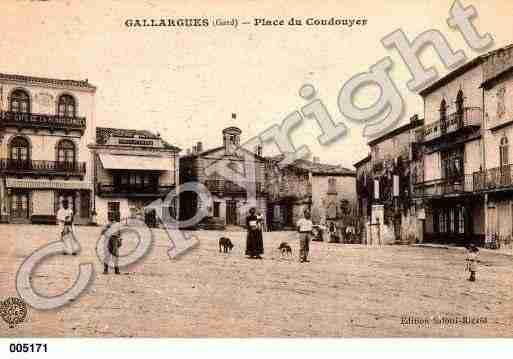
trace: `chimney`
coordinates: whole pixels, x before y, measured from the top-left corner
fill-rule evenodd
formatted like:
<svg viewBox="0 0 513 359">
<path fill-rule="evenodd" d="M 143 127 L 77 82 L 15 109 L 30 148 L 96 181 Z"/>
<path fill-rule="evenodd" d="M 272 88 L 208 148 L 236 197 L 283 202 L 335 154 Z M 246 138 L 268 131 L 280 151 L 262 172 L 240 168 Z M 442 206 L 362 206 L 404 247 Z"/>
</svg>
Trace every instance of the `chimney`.
<svg viewBox="0 0 513 359">
<path fill-rule="evenodd" d="M 197 152 L 199 153 L 203 151 L 202 142 L 200 141 L 198 141 L 196 147 Z"/>
<path fill-rule="evenodd" d="M 192 154 L 191 153 L 191 149 L 189 148 L 187 148 L 186 153 L 188 155 Z"/>
<path fill-rule="evenodd" d="M 258 145 L 257 144 L 256 149 L 255 153 L 259 156 L 262 156 L 262 145 Z"/>
<path fill-rule="evenodd" d="M 236 113 L 232 113 L 231 116 L 232 120 L 236 120 Z"/>
<path fill-rule="evenodd" d="M 192 153 L 195 154 L 197 153 L 197 149 L 196 146 L 192 146 Z"/>
<path fill-rule="evenodd" d="M 319 157 L 315 156 L 313 158 L 313 163 L 317 163 L 315 164 L 319 163 Z"/>
</svg>

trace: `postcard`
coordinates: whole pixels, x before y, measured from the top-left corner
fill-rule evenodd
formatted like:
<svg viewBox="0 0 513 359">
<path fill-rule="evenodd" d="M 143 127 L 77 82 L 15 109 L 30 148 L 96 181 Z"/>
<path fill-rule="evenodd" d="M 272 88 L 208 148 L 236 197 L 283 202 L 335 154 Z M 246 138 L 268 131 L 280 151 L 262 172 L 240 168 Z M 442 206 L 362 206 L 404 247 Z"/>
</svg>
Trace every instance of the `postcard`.
<svg viewBox="0 0 513 359">
<path fill-rule="evenodd" d="M 369 1 L 231 1 L 3 0 L 0 9 L 0 338 L 35 338 L 473 338 L 512 337 L 513 329 L 513 36 L 511 29 L 512 2 L 497 0 Z M 10 341 L 9 353 L 50 352 L 45 339 L 36 344 L 22 340 Z"/>
</svg>

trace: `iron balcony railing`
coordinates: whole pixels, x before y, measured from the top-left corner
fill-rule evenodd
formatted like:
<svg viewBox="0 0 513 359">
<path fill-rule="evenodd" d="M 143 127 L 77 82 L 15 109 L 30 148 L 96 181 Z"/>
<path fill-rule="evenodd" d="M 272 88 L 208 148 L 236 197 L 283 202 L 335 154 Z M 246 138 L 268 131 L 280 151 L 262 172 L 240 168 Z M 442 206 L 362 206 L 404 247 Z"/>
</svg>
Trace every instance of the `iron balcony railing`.
<svg viewBox="0 0 513 359">
<path fill-rule="evenodd" d="M 474 176 L 471 174 L 466 174 L 468 175 L 450 178 L 444 178 L 426 181 L 421 183 L 417 183 L 413 185 L 413 195 L 417 197 L 446 196 L 474 192 L 475 190 Z"/>
<path fill-rule="evenodd" d="M 0 171 L 11 174 L 24 175 L 60 175 L 71 176 L 69 175 L 83 176 L 86 172 L 86 162 L 65 162 L 59 161 L 37 160 L 0 159 Z"/>
<path fill-rule="evenodd" d="M 474 178 L 475 188 L 477 190 L 493 190 L 506 188 L 513 187 L 513 165 L 509 164 L 504 166 L 492 168 L 485 171 L 478 171 L 473 174 Z"/>
<path fill-rule="evenodd" d="M 441 119 L 440 120 L 426 125 L 420 128 L 415 131 L 415 140 L 418 142 L 428 142 L 446 135 L 448 134 L 455 133 L 463 129 L 475 127 L 480 127 L 482 120 L 482 112 L 481 108 L 475 107 L 466 107 L 461 111 L 455 112 L 447 116 L 445 120 Z"/>
<path fill-rule="evenodd" d="M 0 127 L 12 126 L 22 128 L 32 128 L 56 130 L 77 130 L 83 133 L 86 127 L 86 119 L 83 117 L 70 117 L 51 114 L 25 113 L 9 111 L 0 111 Z"/>
<path fill-rule="evenodd" d="M 142 184 L 118 184 L 102 183 L 98 183 L 97 187 L 97 191 L 99 195 L 108 195 L 121 194 L 125 196 L 139 196 L 150 195 L 155 196 L 166 195 L 174 186 L 170 184 L 160 184 L 156 185 Z"/>
<path fill-rule="evenodd" d="M 234 194 L 238 194 L 242 195 L 247 193 L 247 189 L 255 188 L 257 194 L 261 194 L 265 193 L 265 187 L 263 183 L 259 182 L 253 182 L 235 183 L 231 181 L 221 179 L 219 180 L 214 180 L 205 180 L 204 184 L 210 192 L 215 193 Z"/>
</svg>

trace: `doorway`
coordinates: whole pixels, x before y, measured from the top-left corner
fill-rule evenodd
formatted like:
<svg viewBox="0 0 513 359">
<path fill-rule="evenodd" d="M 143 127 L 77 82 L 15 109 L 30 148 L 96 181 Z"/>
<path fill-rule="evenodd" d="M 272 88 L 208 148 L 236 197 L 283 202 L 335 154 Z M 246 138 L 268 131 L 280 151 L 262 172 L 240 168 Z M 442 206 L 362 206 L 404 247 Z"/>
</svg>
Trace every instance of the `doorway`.
<svg viewBox="0 0 513 359">
<path fill-rule="evenodd" d="M 226 203 L 226 224 L 231 225 L 236 225 L 238 224 L 237 219 L 237 201 L 233 200 L 227 200 Z"/>
<path fill-rule="evenodd" d="M 29 217 L 29 207 L 30 197 L 29 192 L 23 191 L 17 191 L 12 193 L 11 200 L 11 220 L 14 222 L 24 222 L 28 221 Z"/>
</svg>

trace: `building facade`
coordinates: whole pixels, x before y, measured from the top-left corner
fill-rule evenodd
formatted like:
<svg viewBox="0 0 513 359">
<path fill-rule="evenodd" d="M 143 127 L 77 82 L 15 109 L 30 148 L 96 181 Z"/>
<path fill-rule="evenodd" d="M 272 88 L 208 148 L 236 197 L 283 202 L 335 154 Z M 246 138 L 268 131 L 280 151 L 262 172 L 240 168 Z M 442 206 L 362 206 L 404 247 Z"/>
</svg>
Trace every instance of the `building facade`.
<svg viewBox="0 0 513 359">
<path fill-rule="evenodd" d="M 93 181 L 90 156 L 87 144 L 94 138 L 95 118 L 95 105 L 94 100 L 96 88 L 87 81 L 64 80 L 18 75 L 0 74 L 0 199 L 1 221 L 12 223 L 55 223 L 57 211 L 63 199 L 68 199 L 74 211 L 76 223 L 88 224 L 91 218 Z"/>
<path fill-rule="evenodd" d="M 483 194 L 474 188 L 473 174 L 484 168 L 483 151 L 483 92 L 480 86 L 483 80 L 483 65 L 484 57 L 479 57 L 454 71 L 420 92 L 424 102 L 425 125 L 416 132 L 415 138 L 420 154 L 417 159 L 418 169 L 413 187 L 418 206 L 425 211 L 424 240 L 429 241 L 464 244 L 470 241 L 483 242 L 485 232 L 485 215 Z"/>
<path fill-rule="evenodd" d="M 510 46 L 491 53 L 483 64 L 483 81 L 481 85 L 484 95 L 484 166 L 484 170 L 474 174 L 474 190 L 482 192 L 484 199 L 486 236 L 485 242 L 497 241 L 503 244 L 509 243 L 511 246 L 513 229 L 513 190 L 512 165 L 513 121 L 513 47 Z"/>
<path fill-rule="evenodd" d="M 222 146 L 207 150 L 203 150 L 202 142 L 198 142 L 186 155 L 180 158 L 180 183 L 195 182 L 203 184 L 210 192 L 212 196 L 212 203 L 205 204 L 199 203 L 198 197 L 192 192 L 185 192 L 180 198 L 180 218 L 185 219 L 192 218 L 196 213 L 196 209 L 199 205 L 203 205 L 208 214 L 205 221 L 222 227 L 226 225 L 245 225 L 245 219 L 250 208 L 254 207 L 264 215 L 267 210 L 267 201 L 264 180 L 265 160 L 261 155 L 261 150 L 257 149 L 253 152 L 241 147 L 241 130 L 236 127 L 227 127 L 222 132 Z"/>
<path fill-rule="evenodd" d="M 420 92 L 424 105 L 424 125 L 412 129 L 409 172 L 411 193 L 409 210 L 411 231 L 417 241 L 429 241 L 465 245 L 472 243 L 483 245 L 497 240 L 510 243 L 513 230 L 513 186 L 510 167 L 511 150 L 510 145 L 513 134 L 513 46 L 510 45 L 475 58 L 437 81 Z M 368 203 L 368 197 L 377 196 L 387 193 L 386 185 L 376 180 L 370 183 L 374 188 L 365 188 L 364 184 L 370 185 L 366 173 L 371 169 L 374 177 L 383 168 L 379 156 L 381 149 L 372 149 L 377 143 L 372 141 L 370 159 L 357 163 L 360 209 Z M 387 146 L 385 153 L 390 153 L 391 149 Z"/>
<path fill-rule="evenodd" d="M 357 176 L 358 210 L 360 217 L 365 224 L 375 224 L 379 216 L 380 225 L 387 226 L 393 232 L 394 242 L 410 242 L 415 240 L 416 235 L 416 225 L 414 216 L 411 209 L 412 205 L 412 199 L 411 182 L 412 174 L 416 169 L 412 160 L 415 152 L 412 140 L 413 133 L 423 124 L 423 120 L 416 115 L 411 117 L 409 123 L 399 127 L 369 142 L 370 155 L 355 164 Z M 377 212 L 381 213 L 377 217 Z M 364 236 L 368 235 L 364 231 Z"/>
<path fill-rule="evenodd" d="M 145 208 L 155 200 L 164 199 L 169 192 L 176 189 L 179 177 L 178 154 L 180 149 L 167 143 L 160 136 L 145 130 L 134 130 L 97 127 L 95 143 L 89 146 L 91 150 L 95 179 L 93 208 L 95 212 L 98 224 L 105 224 L 111 220 L 122 220 L 137 217 L 144 220 L 148 225 L 157 226 L 157 215 L 164 219 L 168 214 L 176 219 L 177 207 L 176 200 L 166 204 L 167 208 Z"/>
<path fill-rule="evenodd" d="M 272 229 L 294 229 L 296 223 L 301 217 L 305 209 L 309 209 L 312 214 L 312 218 L 315 223 L 327 223 L 333 221 L 342 226 L 353 225 L 356 206 L 356 194 L 355 189 L 356 173 L 342 166 L 323 164 L 315 157 L 313 161 L 297 160 L 282 168 L 278 165 L 284 157 L 278 156 L 268 159 L 266 174 L 267 178 L 268 200 L 268 209 L 267 220 Z"/>
</svg>

